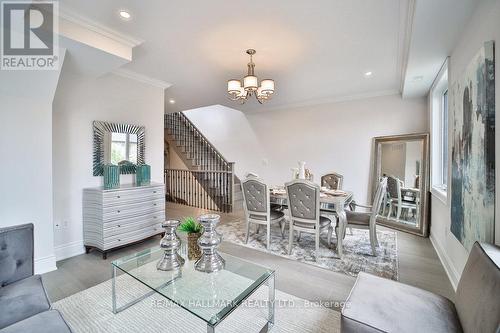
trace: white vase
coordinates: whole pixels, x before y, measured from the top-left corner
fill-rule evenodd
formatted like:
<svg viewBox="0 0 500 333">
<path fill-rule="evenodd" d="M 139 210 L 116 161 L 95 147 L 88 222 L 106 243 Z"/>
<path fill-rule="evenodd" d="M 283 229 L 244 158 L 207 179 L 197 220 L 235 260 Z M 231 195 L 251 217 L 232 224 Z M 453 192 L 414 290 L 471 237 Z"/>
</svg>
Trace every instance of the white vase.
<svg viewBox="0 0 500 333">
<path fill-rule="evenodd" d="M 292 174 L 292 180 L 296 180 L 298 177 L 299 173 L 299 169 L 297 168 L 291 168 Z"/>
<path fill-rule="evenodd" d="M 305 179 L 305 164 L 307 164 L 303 161 L 300 161 L 298 162 L 299 166 L 299 171 L 298 178 L 301 179 Z"/>
</svg>

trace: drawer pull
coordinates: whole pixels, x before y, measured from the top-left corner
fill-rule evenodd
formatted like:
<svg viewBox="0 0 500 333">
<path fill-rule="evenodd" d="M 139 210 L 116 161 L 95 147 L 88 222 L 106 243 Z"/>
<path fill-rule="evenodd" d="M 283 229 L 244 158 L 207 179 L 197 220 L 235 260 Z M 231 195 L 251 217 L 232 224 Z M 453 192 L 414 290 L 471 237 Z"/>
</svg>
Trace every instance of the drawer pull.
<svg viewBox="0 0 500 333">
<path fill-rule="evenodd" d="M 118 198 L 120 198 L 119 194 L 117 197 Z"/>
<path fill-rule="evenodd" d="M 155 203 L 152 205 L 157 206 L 157 204 Z"/>
<path fill-rule="evenodd" d="M 121 241 L 121 239 L 118 239 L 118 241 Z"/>
<path fill-rule="evenodd" d="M 157 191 L 153 191 L 154 194 L 158 192 Z"/>
<path fill-rule="evenodd" d="M 154 216 L 152 217 L 156 219 L 158 217 Z"/>
<path fill-rule="evenodd" d="M 121 225 L 117 225 L 117 227 L 121 227 Z"/>
<path fill-rule="evenodd" d="M 117 210 L 117 213 L 120 213 L 120 210 Z"/>
</svg>

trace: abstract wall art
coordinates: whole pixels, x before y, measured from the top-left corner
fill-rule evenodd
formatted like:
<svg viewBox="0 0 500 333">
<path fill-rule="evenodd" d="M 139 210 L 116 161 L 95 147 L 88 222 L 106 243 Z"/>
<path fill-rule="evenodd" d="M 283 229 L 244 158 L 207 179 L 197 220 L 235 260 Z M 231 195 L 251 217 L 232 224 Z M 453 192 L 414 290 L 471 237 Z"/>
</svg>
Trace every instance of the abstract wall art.
<svg viewBox="0 0 500 333">
<path fill-rule="evenodd" d="M 494 243 L 495 207 L 495 76 L 494 41 L 484 43 L 483 47 L 479 50 L 468 65 L 462 75 L 456 78 L 451 87 L 451 106 L 453 118 L 452 154 L 451 207 L 451 231 L 468 251 L 475 241 Z"/>
</svg>

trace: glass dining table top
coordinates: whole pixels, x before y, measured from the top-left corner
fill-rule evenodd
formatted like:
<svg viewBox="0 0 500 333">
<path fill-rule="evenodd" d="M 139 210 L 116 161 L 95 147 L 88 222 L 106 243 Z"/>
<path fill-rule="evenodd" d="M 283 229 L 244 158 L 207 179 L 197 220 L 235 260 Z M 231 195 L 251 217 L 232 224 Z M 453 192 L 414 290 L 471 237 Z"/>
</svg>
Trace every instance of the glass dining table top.
<svg viewBox="0 0 500 333">
<path fill-rule="evenodd" d="M 210 324 L 215 325 L 226 317 L 236 307 L 271 277 L 274 279 L 274 271 L 270 269 L 227 254 L 219 252 L 226 262 L 224 270 L 212 273 L 200 272 L 194 269 L 195 260 L 188 260 L 187 248 L 183 241 L 179 254 L 186 260 L 180 271 L 165 271 L 157 270 L 156 263 L 162 258 L 164 251 L 158 247 L 149 249 L 124 257 L 112 262 L 113 269 L 116 270 L 116 297 L 120 297 L 120 279 L 124 277 L 136 280 L 175 304 L 181 307 Z M 121 283 L 126 286 L 131 281 Z M 129 291 L 123 290 L 123 295 Z"/>
</svg>

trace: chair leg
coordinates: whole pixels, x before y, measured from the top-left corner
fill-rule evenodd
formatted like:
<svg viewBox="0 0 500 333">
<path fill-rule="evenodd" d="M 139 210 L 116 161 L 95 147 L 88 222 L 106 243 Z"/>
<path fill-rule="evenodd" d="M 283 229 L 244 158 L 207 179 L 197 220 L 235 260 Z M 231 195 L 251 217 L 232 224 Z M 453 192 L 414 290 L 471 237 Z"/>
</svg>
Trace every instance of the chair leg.
<svg viewBox="0 0 500 333">
<path fill-rule="evenodd" d="M 397 212 L 396 220 L 399 220 L 401 215 L 402 208 L 401 205 L 398 205 Z"/>
<path fill-rule="evenodd" d="M 269 250 L 270 244 L 270 232 L 271 234 L 270 226 L 270 222 L 268 222 L 267 227 L 267 237 L 266 235 L 267 241 L 267 250 Z"/>
<path fill-rule="evenodd" d="M 249 235 L 250 228 L 250 224 L 247 220 L 246 231 L 246 238 L 245 243 L 248 243 Z"/>
<path fill-rule="evenodd" d="M 320 231 L 318 228 L 315 233 L 315 247 L 316 253 L 315 251 L 316 256 L 316 260 L 319 256 L 319 252 L 320 236 Z"/>
<path fill-rule="evenodd" d="M 293 239 L 293 222 L 290 222 L 289 227 L 289 243 L 288 254 L 290 255 L 292 251 Z"/>
<path fill-rule="evenodd" d="M 285 220 L 281 220 L 280 222 L 281 234 L 282 238 L 284 238 L 284 231 L 286 222 Z"/>
<path fill-rule="evenodd" d="M 260 224 L 257 224 L 256 230 L 256 234 L 258 234 L 260 230 Z"/>
<path fill-rule="evenodd" d="M 328 245 L 331 245 L 331 239 L 333 231 L 333 227 L 331 224 L 328 229 L 328 234 L 327 241 Z"/>
<path fill-rule="evenodd" d="M 298 233 L 297 241 L 300 242 L 301 234 L 300 230 Z"/>
<path fill-rule="evenodd" d="M 375 230 L 371 228 L 370 231 L 370 243 L 372 251 L 373 256 L 377 256 L 376 249 L 376 240 Z"/>
<path fill-rule="evenodd" d="M 388 218 L 390 218 L 392 214 L 392 203 L 390 203 L 388 212 L 387 217 Z"/>
<path fill-rule="evenodd" d="M 353 229 L 350 227 L 349 226 L 350 235 L 353 235 Z"/>
</svg>

